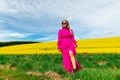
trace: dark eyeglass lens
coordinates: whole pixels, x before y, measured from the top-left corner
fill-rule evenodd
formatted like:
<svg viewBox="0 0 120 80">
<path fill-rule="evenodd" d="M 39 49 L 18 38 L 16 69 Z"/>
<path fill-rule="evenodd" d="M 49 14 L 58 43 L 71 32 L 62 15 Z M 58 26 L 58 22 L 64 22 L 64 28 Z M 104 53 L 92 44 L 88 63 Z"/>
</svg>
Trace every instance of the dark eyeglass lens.
<svg viewBox="0 0 120 80">
<path fill-rule="evenodd" d="M 63 23 L 61 24 L 65 24 L 67 23 Z"/>
</svg>

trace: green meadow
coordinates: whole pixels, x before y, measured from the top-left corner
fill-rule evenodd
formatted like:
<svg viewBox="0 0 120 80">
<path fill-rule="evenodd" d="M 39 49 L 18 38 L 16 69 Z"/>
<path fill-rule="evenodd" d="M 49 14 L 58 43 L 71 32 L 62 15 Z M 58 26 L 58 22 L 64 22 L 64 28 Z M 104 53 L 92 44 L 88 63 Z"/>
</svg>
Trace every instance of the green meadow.
<svg viewBox="0 0 120 80">
<path fill-rule="evenodd" d="M 20 55 L 9 55 L 1 54 L 0 57 L 0 80 L 120 80 L 120 55 L 118 54 L 85 54 L 79 53 L 81 54 L 77 54 L 77 59 L 78 61 L 84 68 L 78 72 L 77 72 L 74 74 L 70 74 L 64 71 L 62 64 L 62 58 L 61 54 L 42 54 Z"/>
</svg>

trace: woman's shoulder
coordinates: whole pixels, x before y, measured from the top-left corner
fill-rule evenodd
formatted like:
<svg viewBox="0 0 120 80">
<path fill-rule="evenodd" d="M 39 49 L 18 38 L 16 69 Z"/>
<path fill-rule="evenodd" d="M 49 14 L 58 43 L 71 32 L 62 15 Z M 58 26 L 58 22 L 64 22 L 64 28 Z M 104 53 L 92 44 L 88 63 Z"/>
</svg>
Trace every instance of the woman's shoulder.
<svg viewBox="0 0 120 80">
<path fill-rule="evenodd" d="M 72 33 L 70 34 L 74 34 L 74 33 L 72 29 L 68 30 Z"/>
<path fill-rule="evenodd" d="M 63 29 L 59 29 L 58 31 L 63 31 L 65 29 L 61 28 Z"/>
<path fill-rule="evenodd" d="M 72 29 L 68 29 L 72 32 L 74 31 Z"/>
<path fill-rule="evenodd" d="M 59 28 L 58 33 L 61 33 L 62 31 L 62 29 L 60 29 Z"/>
<path fill-rule="evenodd" d="M 59 32 L 63 30 L 61 29 L 58 30 Z"/>
</svg>

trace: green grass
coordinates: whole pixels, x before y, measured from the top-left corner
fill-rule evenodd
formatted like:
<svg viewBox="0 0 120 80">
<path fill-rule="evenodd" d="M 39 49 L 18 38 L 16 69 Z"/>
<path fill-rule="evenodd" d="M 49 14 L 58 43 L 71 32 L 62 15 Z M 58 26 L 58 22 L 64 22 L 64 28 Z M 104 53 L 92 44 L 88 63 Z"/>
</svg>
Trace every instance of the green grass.
<svg viewBox="0 0 120 80">
<path fill-rule="evenodd" d="M 0 57 L 0 64 L 3 65 L 10 65 L 11 68 L 7 69 L 4 69 L 0 68 L 0 80 L 4 80 L 5 78 L 9 78 L 11 80 L 45 80 L 49 80 L 50 78 L 46 76 L 31 76 L 26 74 L 27 72 L 32 71 L 38 71 L 42 73 L 43 75 L 45 72 L 52 71 L 57 72 L 61 77 L 62 79 L 66 78 L 70 80 L 74 80 L 78 79 L 83 80 L 120 80 L 120 55 L 118 54 L 92 54 L 86 55 L 78 54 L 77 57 L 78 62 L 84 67 L 84 69 L 78 72 L 77 72 L 73 75 L 67 73 L 63 70 L 62 61 L 62 56 L 58 54 L 51 55 L 51 54 L 42 55 L 38 54 L 26 55 L 5 55 L 1 54 Z M 18 70 L 13 70 L 12 67 L 16 67 L 17 69 Z"/>
<path fill-rule="evenodd" d="M 36 76 L 32 76 L 26 75 L 24 71 L 20 70 L 16 70 L 8 69 L 0 69 L 0 80 L 36 80 L 40 77 Z"/>
</svg>

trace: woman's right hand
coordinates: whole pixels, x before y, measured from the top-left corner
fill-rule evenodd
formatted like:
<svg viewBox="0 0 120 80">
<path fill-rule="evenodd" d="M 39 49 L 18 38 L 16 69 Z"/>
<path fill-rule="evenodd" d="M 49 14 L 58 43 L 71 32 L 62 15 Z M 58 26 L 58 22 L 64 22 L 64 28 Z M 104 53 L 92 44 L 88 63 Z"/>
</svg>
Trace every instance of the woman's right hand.
<svg viewBox="0 0 120 80">
<path fill-rule="evenodd" d="M 76 44 L 75 47 L 76 48 L 79 46 Z"/>
<path fill-rule="evenodd" d="M 61 48 L 60 50 L 59 48 L 58 51 L 62 52 Z"/>
</svg>

